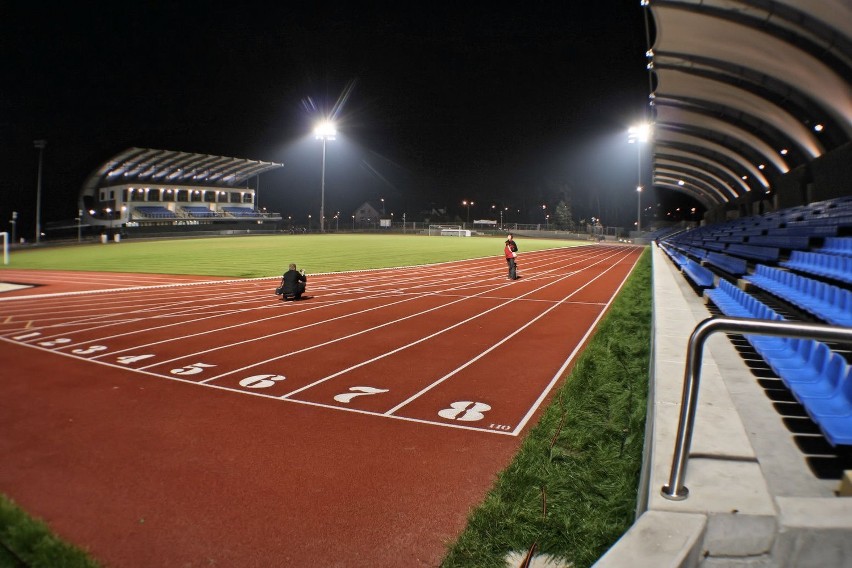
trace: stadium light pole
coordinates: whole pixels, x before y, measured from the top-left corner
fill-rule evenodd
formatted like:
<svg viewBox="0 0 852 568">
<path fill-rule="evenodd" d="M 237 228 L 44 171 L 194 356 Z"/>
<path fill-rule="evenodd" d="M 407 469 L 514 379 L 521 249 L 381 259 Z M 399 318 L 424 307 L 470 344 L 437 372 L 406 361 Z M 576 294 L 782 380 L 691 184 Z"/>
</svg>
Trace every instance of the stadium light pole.
<svg viewBox="0 0 852 568">
<path fill-rule="evenodd" d="M 474 205 L 474 201 L 463 200 L 462 203 L 463 206 L 466 206 L 467 210 L 467 222 L 469 225 L 470 219 L 469 220 L 470 215 L 470 206 Z"/>
<path fill-rule="evenodd" d="M 643 188 L 641 185 L 636 187 L 637 195 L 637 232 L 641 232 L 641 195 Z"/>
<path fill-rule="evenodd" d="M 322 140 L 322 162 L 321 185 L 321 199 L 319 215 L 320 219 L 320 232 L 325 232 L 324 221 L 324 201 L 325 181 L 326 159 L 326 141 L 336 139 L 336 128 L 333 122 L 329 120 L 325 120 L 317 125 L 314 131 L 316 139 Z"/>
<path fill-rule="evenodd" d="M 16 243 L 16 227 L 18 214 L 17 211 L 12 211 L 12 218 L 9 223 L 12 225 L 11 234 L 11 243 Z"/>
<path fill-rule="evenodd" d="M 36 222 L 36 228 L 35 243 L 40 244 L 41 228 L 41 200 L 42 178 L 43 154 L 44 149 L 46 146 L 46 140 L 34 140 L 34 147 L 39 150 L 39 156 L 37 180 Z"/>
<path fill-rule="evenodd" d="M 641 163 L 641 145 L 645 143 L 650 139 L 651 133 L 651 125 L 647 123 L 642 124 L 630 127 L 628 130 L 628 143 L 635 143 L 637 148 L 637 194 L 638 198 L 637 225 L 637 233 L 641 233 L 641 194 L 642 190 Z"/>
</svg>

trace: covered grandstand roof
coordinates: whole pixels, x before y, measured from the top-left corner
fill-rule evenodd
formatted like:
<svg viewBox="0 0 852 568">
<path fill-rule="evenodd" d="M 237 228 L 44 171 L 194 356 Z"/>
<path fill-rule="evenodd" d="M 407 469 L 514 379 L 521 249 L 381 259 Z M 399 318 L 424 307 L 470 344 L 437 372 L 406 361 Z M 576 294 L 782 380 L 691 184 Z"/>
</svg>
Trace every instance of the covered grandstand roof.
<svg viewBox="0 0 852 568">
<path fill-rule="evenodd" d="M 847 0 L 821 0 L 815 3 L 784 0 L 642 0 L 650 9 L 656 28 L 656 38 L 647 55 L 652 89 L 650 104 L 654 147 L 653 186 L 704 197 L 699 202 L 721 205 L 752 192 L 765 193 L 771 186 L 771 180 L 852 140 L 852 4 Z"/>
<path fill-rule="evenodd" d="M 83 188 L 84 194 L 101 187 L 119 184 L 173 184 L 178 185 L 236 187 L 250 177 L 282 167 L 282 164 L 244 159 L 166 150 L 159 150 L 133 147 L 126 150 L 109 159 L 87 178 Z"/>
</svg>

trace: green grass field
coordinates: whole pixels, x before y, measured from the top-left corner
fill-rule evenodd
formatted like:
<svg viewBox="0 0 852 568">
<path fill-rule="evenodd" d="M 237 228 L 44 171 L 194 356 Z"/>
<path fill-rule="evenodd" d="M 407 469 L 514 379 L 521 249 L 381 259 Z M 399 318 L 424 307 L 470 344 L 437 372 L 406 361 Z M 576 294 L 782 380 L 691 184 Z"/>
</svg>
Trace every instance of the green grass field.
<svg viewBox="0 0 852 568">
<path fill-rule="evenodd" d="M 521 451 L 497 479 L 485 502 L 472 512 L 465 532 L 449 546 L 444 568 L 504 567 L 506 554 L 533 549 L 570 561 L 577 568 L 592 565 L 633 523 L 642 454 L 650 349 L 652 291 L 650 255 L 647 250 L 573 369 L 555 393 L 553 403 L 526 436 Z M 370 235 L 285 235 L 126 242 L 13 251 L 9 268 L 114 271 L 246 277 L 278 276 L 290 261 L 314 273 L 411 265 L 494 256 L 496 270 L 504 270 L 502 237 L 476 238 Z M 52 536 L 46 524 L 28 518 L 13 502 L 0 496 L 0 567 L 94 566 L 98 563 Z M 520 263 L 526 251 L 584 244 L 578 241 L 518 239 Z"/>
<path fill-rule="evenodd" d="M 494 256 L 496 267 L 503 269 L 502 256 L 504 237 L 486 237 L 464 238 L 412 235 L 328 235 L 275 235 L 156 240 L 126 240 L 119 243 L 74 245 L 13 250 L 7 268 L 100 271 L 242 277 L 260 277 L 281 275 L 292 261 L 310 273 L 318 273 L 403 266 Z M 577 241 L 518 238 L 520 264 L 524 252 L 590 243 Z"/>
</svg>

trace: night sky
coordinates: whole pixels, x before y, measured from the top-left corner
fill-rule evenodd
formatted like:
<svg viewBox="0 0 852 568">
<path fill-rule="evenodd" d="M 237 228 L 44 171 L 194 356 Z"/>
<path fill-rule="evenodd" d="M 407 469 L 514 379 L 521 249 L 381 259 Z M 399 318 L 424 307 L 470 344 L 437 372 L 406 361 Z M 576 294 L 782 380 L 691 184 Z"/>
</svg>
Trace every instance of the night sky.
<svg viewBox="0 0 852 568">
<path fill-rule="evenodd" d="M 28 236 L 34 229 L 38 155 L 32 141 L 45 138 L 42 192 L 42 223 L 75 217 L 77 194 L 87 175 L 117 152 L 132 146 L 203 153 L 283 163 L 284 168 L 260 176 L 260 206 L 299 218 L 319 211 L 321 144 L 311 134 L 315 121 L 338 105 L 338 140 L 328 143 L 326 215 L 341 211 L 345 219 L 363 201 L 385 198 L 388 210 L 416 221 L 425 207 L 444 207 L 464 219 L 463 198 L 476 202 L 470 217 L 495 218 L 490 206 L 511 207 L 510 221 L 543 222 L 541 203 L 553 207 L 562 196 L 571 196 L 575 217 L 602 216 L 606 225 L 631 226 L 636 214 L 637 153 L 626 141 L 626 127 L 645 118 L 648 89 L 644 16 L 638 0 L 524 3 L 481 2 L 380 3 L 37 2 L 0 1 L 0 120 L 2 163 L 0 214 L 6 231 L 12 210 L 19 211 L 18 235 Z"/>
</svg>

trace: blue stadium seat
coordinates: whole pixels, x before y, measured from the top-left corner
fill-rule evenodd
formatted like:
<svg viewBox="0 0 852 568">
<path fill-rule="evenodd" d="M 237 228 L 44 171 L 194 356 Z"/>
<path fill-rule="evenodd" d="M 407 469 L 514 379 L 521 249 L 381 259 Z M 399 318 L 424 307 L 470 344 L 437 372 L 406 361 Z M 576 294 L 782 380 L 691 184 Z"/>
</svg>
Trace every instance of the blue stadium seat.
<svg viewBox="0 0 852 568">
<path fill-rule="evenodd" d="M 711 271 L 690 259 L 687 259 L 687 263 L 683 267 L 683 272 L 698 288 L 711 288 L 714 284 L 714 276 Z"/>
<path fill-rule="evenodd" d="M 706 263 L 710 264 L 734 276 L 743 276 L 747 271 L 748 267 L 748 263 L 746 259 L 731 256 L 721 253 L 709 251 L 704 259 Z"/>
<path fill-rule="evenodd" d="M 852 381 L 850 381 L 852 371 L 847 367 L 844 374 L 841 377 L 838 385 L 830 397 L 820 398 L 811 398 L 803 405 L 808 413 L 815 422 L 820 423 L 823 418 L 832 417 L 845 417 L 852 422 Z"/>
<path fill-rule="evenodd" d="M 824 399 L 835 396 L 842 381 L 849 373 L 850 369 L 842 355 L 836 353 L 832 353 L 825 366 L 818 380 L 813 382 L 792 382 L 788 386 L 795 396 L 806 408 L 811 402 L 807 399 L 818 398 Z"/>
<path fill-rule="evenodd" d="M 770 357 L 766 362 L 779 377 L 787 384 L 798 382 L 813 382 L 819 379 L 819 374 L 832 354 L 830 348 L 824 343 L 812 340 L 813 345 L 810 349 L 803 345 L 790 357 Z"/>
<path fill-rule="evenodd" d="M 822 417 L 818 424 L 823 434 L 830 444 L 834 446 L 843 445 L 847 446 L 852 444 L 852 416 L 846 416 L 842 417 L 831 417 L 833 418 Z"/>
</svg>

